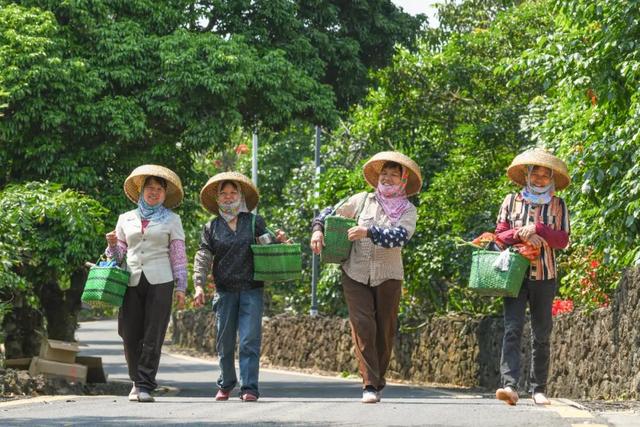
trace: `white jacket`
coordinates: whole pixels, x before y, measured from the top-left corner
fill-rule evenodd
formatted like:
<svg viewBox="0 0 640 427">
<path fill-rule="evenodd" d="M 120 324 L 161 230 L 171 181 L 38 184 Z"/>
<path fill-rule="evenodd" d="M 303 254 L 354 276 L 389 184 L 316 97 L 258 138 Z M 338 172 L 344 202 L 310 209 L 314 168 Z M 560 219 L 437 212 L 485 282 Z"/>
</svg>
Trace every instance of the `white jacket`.
<svg viewBox="0 0 640 427">
<path fill-rule="evenodd" d="M 172 212 L 167 222 L 162 224 L 154 221 L 149 222 L 142 234 L 142 222 L 137 210 L 135 209 L 120 215 L 116 227 L 116 233 L 118 240 L 125 241 L 128 247 L 126 258 L 127 268 L 131 273 L 128 286 L 138 286 L 142 271 L 150 284 L 158 284 L 172 282 L 174 279 L 169 256 L 169 245 L 172 240 L 184 240 L 185 236 L 180 217 Z"/>
</svg>

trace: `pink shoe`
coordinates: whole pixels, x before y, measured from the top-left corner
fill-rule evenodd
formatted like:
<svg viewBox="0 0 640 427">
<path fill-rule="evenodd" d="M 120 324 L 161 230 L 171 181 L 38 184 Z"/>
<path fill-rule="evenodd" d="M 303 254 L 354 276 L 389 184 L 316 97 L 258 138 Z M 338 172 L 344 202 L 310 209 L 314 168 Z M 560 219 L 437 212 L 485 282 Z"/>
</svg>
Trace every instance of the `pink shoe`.
<svg viewBox="0 0 640 427">
<path fill-rule="evenodd" d="M 519 399 L 517 392 L 510 387 L 506 387 L 504 388 L 499 388 L 496 392 L 496 398 L 503 401 L 509 405 L 514 406 L 516 405 Z"/>
<path fill-rule="evenodd" d="M 230 391 L 225 391 L 221 389 L 219 389 L 215 397 L 215 400 L 218 401 L 225 401 L 229 399 Z"/>
<path fill-rule="evenodd" d="M 254 402 L 258 400 L 258 396 L 257 396 L 250 392 L 246 392 L 241 395 L 241 400 L 243 400 L 245 402 Z"/>
</svg>

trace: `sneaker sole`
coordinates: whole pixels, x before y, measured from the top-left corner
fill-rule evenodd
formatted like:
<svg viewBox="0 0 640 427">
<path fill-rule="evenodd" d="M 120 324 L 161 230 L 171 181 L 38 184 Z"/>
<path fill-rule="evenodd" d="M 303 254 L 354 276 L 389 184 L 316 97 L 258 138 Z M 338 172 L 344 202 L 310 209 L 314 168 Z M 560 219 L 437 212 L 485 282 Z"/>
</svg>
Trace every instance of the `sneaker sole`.
<svg viewBox="0 0 640 427">
<path fill-rule="evenodd" d="M 540 402 L 536 401 L 536 399 L 532 397 L 534 404 L 541 406 L 546 406 L 551 404 L 551 403 L 548 399 L 542 402 Z"/>
</svg>

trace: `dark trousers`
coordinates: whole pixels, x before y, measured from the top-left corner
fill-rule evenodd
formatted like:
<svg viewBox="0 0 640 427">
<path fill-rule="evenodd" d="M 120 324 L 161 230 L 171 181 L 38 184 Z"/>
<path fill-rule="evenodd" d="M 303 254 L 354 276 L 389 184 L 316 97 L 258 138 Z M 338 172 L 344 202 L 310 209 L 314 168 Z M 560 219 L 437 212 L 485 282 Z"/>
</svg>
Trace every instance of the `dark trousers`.
<svg viewBox="0 0 640 427">
<path fill-rule="evenodd" d="M 143 273 L 137 287 L 128 287 L 125 294 L 123 304 L 119 311 L 118 322 L 118 331 L 123 340 L 125 355 L 128 367 L 129 377 L 137 387 L 151 392 L 158 386 L 155 380 L 158 369 L 162 346 L 170 318 L 174 283 L 170 282 L 154 285 L 149 283 Z"/>
<path fill-rule="evenodd" d="M 556 290 L 556 279 L 533 281 L 525 278 L 518 296 L 514 298 L 504 298 L 504 334 L 500 367 L 503 387 L 510 386 L 516 391 L 520 376 L 521 348 L 521 340 L 525 319 L 526 306 L 528 301 L 531 317 L 531 342 L 532 352 L 530 378 L 530 393 L 545 392 L 548 377 L 550 354 L 550 337 L 552 329 L 552 305 Z"/>
<path fill-rule="evenodd" d="M 402 285 L 402 280 L 388 280 L 377 286 L 373 287 L 355 281 L 343 272 L 342 277 L 342 286 L 348 308 L 353 340 L 360 373 L 363 379 L 363 386 L 372 386 L 379 391 L 386 385 L 385 375 L 390 361 L 397 324 L 397 317 Z"/>
</svg>

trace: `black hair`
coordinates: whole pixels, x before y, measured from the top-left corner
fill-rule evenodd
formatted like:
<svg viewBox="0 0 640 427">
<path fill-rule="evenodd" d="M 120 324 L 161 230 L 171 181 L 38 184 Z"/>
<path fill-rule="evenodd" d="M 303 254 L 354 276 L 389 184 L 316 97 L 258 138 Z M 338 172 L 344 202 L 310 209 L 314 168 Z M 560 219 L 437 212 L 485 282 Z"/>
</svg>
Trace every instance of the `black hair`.
<svg viewBox="0 0 640 427">
<path fill-rule="evenodd" d="M 398 169 L 402 174 L 402 171 L 403 169 L 401 164 L 393 161 L 385 161 L 383 165 L 381 170 L 388 169 L 386 168 L 394 169 Z"/>
<path fill-rule="evenodd" d="M 166 190 L 167 188 L 167 180 L 161 177 L 151 175 L 146 177 L 144 182 L 143 187 L 144 188 L 148 185 L 151 180 L 155 181 L 159 184 Z"/>
</svg>

